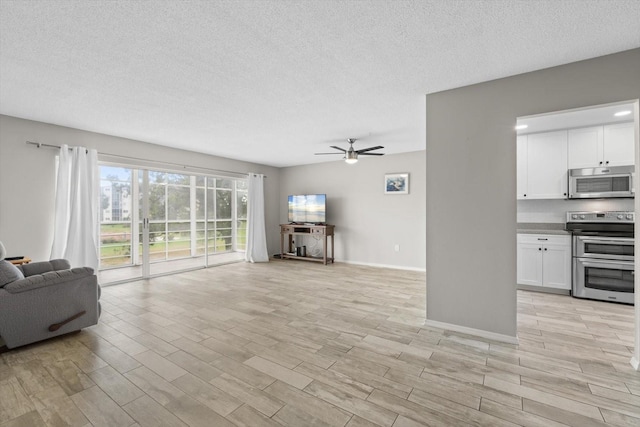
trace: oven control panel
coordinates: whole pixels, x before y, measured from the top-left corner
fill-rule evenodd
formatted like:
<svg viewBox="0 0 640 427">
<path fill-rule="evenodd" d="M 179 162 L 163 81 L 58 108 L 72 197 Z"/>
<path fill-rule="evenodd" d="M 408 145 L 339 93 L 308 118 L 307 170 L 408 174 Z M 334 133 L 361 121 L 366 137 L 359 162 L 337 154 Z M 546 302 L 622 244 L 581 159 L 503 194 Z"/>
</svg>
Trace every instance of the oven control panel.
<svg viewBox="0 0 640 427">
<path fill-rule="evenodd" d="M 634 219 L 635 215 L 633 211 L 608 211 L 598 212 L 589 211 L 585 212 L 567 212 L 566 221 L 569 222 L 587 222 L 591 223 L 595 222 L 612 223 L 634 223 Z"/>
</svg>

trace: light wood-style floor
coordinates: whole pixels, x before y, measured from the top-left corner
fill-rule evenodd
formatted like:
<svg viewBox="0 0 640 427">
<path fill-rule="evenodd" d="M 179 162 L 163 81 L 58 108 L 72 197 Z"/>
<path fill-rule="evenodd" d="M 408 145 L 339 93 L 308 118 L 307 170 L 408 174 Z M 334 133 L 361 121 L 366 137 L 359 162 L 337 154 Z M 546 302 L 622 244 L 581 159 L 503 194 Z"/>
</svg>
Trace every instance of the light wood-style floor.
<svg viewBox="0 0 640 427">
<path fill-rule="evenodd" d="M 339 264 L 326 266 L 294 261 L 275 261 L 268 264 L 236 264 L 104 288 L 101 301 L 103 312 L 100 324 L 76 334 L 14 350 L 0 356 L 0 426 L 236 426 L 382 426 L 411 427 L 425 425 L 454 426 L 470 425 L 583 426 L 605 425 L 640 426 L 640 374 L 630 367 L 633 307 L 523 291 L 518 291 L 519 346 L 498 343 L 424 326 L 425 274 L 421 273 Z"/>
</svg>

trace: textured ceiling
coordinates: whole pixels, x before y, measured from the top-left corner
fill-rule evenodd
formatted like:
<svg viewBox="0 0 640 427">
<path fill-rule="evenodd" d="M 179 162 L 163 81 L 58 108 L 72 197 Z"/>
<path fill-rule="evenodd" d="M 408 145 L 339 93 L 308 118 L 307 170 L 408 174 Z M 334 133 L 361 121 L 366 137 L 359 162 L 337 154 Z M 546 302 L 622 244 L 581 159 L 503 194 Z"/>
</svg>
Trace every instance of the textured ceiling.
<svg viewBox="0 0 640 427">
<path fill-rule="evenodd" d="M 347 137 L 368 137 L 355 146 L 384 145 L 386 154 L 425 149 L 425 94 L 640 47 L 640 0 L 611 0 L 375 1 L 18 1 L 0 0 L 0 113 L 9 115 L 274 166 L 285 166 L 340 159 L 336 156 L 313 156 Z"/>
</svg>

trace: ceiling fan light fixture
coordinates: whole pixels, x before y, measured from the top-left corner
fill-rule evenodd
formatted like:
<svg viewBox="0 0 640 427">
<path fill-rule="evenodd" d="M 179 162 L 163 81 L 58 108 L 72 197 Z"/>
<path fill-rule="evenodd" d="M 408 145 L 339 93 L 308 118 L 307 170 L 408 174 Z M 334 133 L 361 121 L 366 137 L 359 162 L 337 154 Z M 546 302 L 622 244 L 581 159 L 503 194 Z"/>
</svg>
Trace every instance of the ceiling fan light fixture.
<svg viewBox="0 0 640 427">
<path fill-rule="evenodd" d="M 358 159 L 358 154 L 353 151 L 349 151 L 348 153 L 347 151 L 345 158 L 345 162 L 348 164 L 353 164 L 357 163 Z"/>
</svg>

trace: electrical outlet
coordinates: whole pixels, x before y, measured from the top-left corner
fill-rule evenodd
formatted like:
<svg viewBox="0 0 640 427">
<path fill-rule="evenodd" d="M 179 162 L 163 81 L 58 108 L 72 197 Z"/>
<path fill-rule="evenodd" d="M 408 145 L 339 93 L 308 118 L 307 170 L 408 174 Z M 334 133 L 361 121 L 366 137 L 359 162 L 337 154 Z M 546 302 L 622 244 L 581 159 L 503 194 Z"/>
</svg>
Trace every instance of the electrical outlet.
<svg viewBox="0 0 640 427">
<path fill-rule="evenodd" d="M 399 244 L 395 244 L 394 246 L 394 250 L 395 252 L 399 252 L 400 251 L 400 247 Z"/>
</svg>

